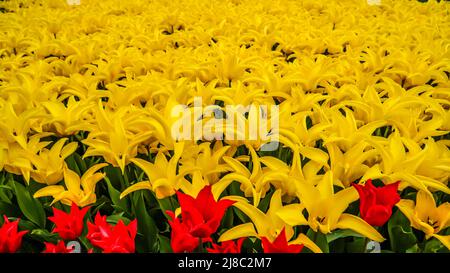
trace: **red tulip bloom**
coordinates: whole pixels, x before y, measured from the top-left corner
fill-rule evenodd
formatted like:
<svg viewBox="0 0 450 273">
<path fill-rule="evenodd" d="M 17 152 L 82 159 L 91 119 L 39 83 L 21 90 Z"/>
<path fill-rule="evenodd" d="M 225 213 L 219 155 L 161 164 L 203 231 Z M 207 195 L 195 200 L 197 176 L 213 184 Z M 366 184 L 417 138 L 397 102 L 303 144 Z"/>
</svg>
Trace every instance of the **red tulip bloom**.
<svg viewBox="0 0 450 273">
<path fill-rule="evenodd" d="M 189 227 L 185 224 L 181 223 L 179 218 L 175 217 L 175 214 L 171 211 L 167 211 L 167 214 L 171 217 L 172 221 L 168 221 L 172 229 L 171 236 L 171 246 L 174 253 L 192 252 L 197 248 L 200 243 L 201 239 L 192 235 L 189 231 Z"/>
<path fill-rule="evenodd" d="M 209 254 L 210 253 L 241 253 L 241 248 L 243 243 L 246 238 L 241 238 L 236 241 L 231 240 L 222 242 L 221 245 L 213 243 L 212 244 L 212 248 L 206 248 Z"/>
<path fill-rule="evenodd" d="M 53 208 L 53 212 L 54 216 L 47 218 L 57 226 L 53 229 L 53 233 L 58 233 L 61 238 L 65 240 L 74 240 L 78 238 L 82 234 L 84 225 L 84 217 L 90 207 L 86 207 L 80 210 L 76 204 L 72 203 L 71 209 L 70 213 L 66 213 L 66 212 Z"/>
<path fill-rule="evenodd" d="M 399 181 L 382 187 L 375 187 L 370 179 L 364 185 L 354 184 L 353 185 L 359 193 L 360 199 L 360 213 L 362 218 L 368 223 L 373 226 L 382 226 L 388 221 L 391 216 L 393 206 L 400 201 L 400 197 L 397 191 L 399 185 Z"/>
<path fill-rule="evenodd" d="M 104 253 L 135 253 L 135 238 L 137 231 L 137 221 L 135 220 L 131 221 L 127 227 L 120 219 L 115 227 L 106 222 L 106 216 L 102 216 L 98 212 L 95 218 L 94 224 L 88 222 L 88 233 L 87 237 L 92 244 L 94 246 L 102 249 Z"/>
<path fill-rule="evenodd" d="M 177 191 L 177 195 L 181 210 L 181 220 L 175 217 L 174 212 L 166 211 L 173 221 L 168 221 L 172 228 L 171 245 L 174 252 L 192 252 L 202 241 L 209 240 L 211 235 L 217 230 L 224 215 L 227 208 L 234 204 L 234 201 L 228 200 L 224 200 L 216 201 L 211 191 L 211 186 L 205 186 L 199 193 L 196 198 L 190 196 Z"/>
<path fill-rule="evenodd" d="M 18 226 L 19 220 L 10 222 L 6 216 L 4 216 L 4 223 L 0 229 L 0 253 L 13 253 L 17 251 L 21 245 L 22 241 L 22 237 L 29 231 L 22 231 L 18 232 Z"/>
<path fill-rule="evenodd" d="M 285 230 L 283 227 L 283 229 L 276 239 L 272 242 L 269 241 L 266 237 L 262 237 L 261 240 L 264 253 L 299 253 L 301 252 L 303 248 L 303 244 L 288 244 L 287 238 L 286 237 Z"/>
<path fill-rule="evenodd" d="M 73 251 L 68 249 L 67 248 L 63 240 L 61 240 L 55 245 L 51 243 L 45 242 L 44 243 L 46 248 L 45 249 L 42 253 L 70 253 Z"/>
<path fill-rule="evenodd" d="M 217 202 L 214 198 L 211 190 L 211 186 L 205 186 L 199 193 L 195 199 L 188 195 L 177 191 L 177 195 L 181 210 L 181 215 L 183 223 L 187 225 L 192 236 L 202 238 L 209 238 L 218 228 L 227 208 L 234 204 L 236 201 L 226 200 L 221 200 Z"/>
</svg>

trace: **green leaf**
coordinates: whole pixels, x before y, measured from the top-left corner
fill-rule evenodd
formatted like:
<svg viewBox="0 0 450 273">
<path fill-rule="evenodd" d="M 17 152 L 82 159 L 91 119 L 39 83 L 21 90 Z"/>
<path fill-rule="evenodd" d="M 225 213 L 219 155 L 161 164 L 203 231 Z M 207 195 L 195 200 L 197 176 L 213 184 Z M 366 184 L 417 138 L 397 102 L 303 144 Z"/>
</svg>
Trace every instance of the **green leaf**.
<svg viewBox="0 0 450 273">
<path fill-rule="evenodd" d="M 134 205 L 133 209 L 137 220 L 138 226 L 137 246 L 142 248 L 137 251 L 150 252 L 157 252 L 158 244 L 158 237 L 157 239 L 158 230 L 153 218 L 151 218 L 149 214 L 145 204 L 144 199 L 142 192 L 133 192 Z"/>
<path fill-rule="evenodd" d="M 361 253 L 364 251 L 366 244 L 367 243 L 366 238 L 357 237 L 353 237 L 353 241 L 347 242 L 346 246 L 347 252 L 352 253 Z"/>
<path fill-rule="evenodd" d="M 6 215 L 8 217 L 19 217 L 20 215 L 20 211 L 16 206 L 6 202 L 2 201 L 0 201 L 0 217 L 1 219 L 3 215 Z"/>
<path fill-rule="evenodd" d="M 260 202 L 258 206 L 258 207 L 262 212 L 266 212 L 268 209 L 271 199 L 272 196 L 275 191 L 273 189 L 270 193 L 266 194 L 266 195 Z"/>
<path fill-rule="evenodd" d="M 319 231 L 317 232 L 315 232 L 310 228 L 307 233 L 306 235 L 325 253 L 329 253 L 329 246 L 327 240 L 327 236 Z"/>
<path fill-rule="evenodd" d="M 178 206 L 179 206 L 178 203 L 173 197 L 170 196 L 162 199 L 156 199 L 161 210 L 164 215 L 167 219 L 169 219 L 168 215 L 166 213 L 167 210 L 171 211 L 175 211 Z"/>
<path fill-rule="evenodd" d="M 409 248 L 404 252 L 408 253 L 419 253 L 420 251 L 420 249 L 416 243 L 415 245 Z"/>
<path fill-rule="evenodd" d="M 173 251 L 170 244 L 170 239 L 164 236 L 160 235 L 158 235 L 159 243 L 159 247 L 160 253 L 172 253 Z"/>
<path fill-rule="evenodd" d="M 333 232 L 326 235 L 327 242 L 330 243 L 340 238 L 351 237 L 365 237 L 360 234 L 351 230 L 347 229 L 342 229 L 344 230 L 339 230 L 333 231 Z"/>
<path fill-rule="evenodd" d="M 22 219 L 16 218 L 10 218 L 11 221 L 14 221 L 19 220 L 19 225 L 18 223 L 19 229 L 20 230 L 33 230 L 37 228 L 36 224 L 33 223 L 33 222 Z"/>
<path fill-rule="evenodd" d="M 423 253 L 435 253 L 444 252 L 448 252 L 447 248 L 437 239 L 436 238 L 432 238 L 426 242 Z"/>
<path fill-rule="evenodd" d="M 108 177 L 106 177 L 104 178 L 107 184 L 109 196 L 110 197 L 113 204 L 118 207 L 122 209 L 122 211 L 127 212 L 129 212 L 127 200 L 127 198 L 120 199 L 120 192 L 112 186 L 111 182 Z"/>
<path fill-rule="evenodd" d="M 28 190 L 21 184 L 12 180 L 10 182 L 13 186 L 15 191 L 18 204 L 21 210 L 25 217 L 42 228 L 45 228 L 46 218 L 45 212 L 41 204 L 38 200 L 34 199 Z"/>
<path fill-rule="evenodd" d="M 11 192 L 14 192 L 14 188 L 13 190 L 10 186 L 4 185 L 0 185 L 0 200 L 11 204 L 11 200 L 12 196 Z M 6 190 L 1 190 L 1 189 L 5 189 Z"/>
<path fill-rule="evenodd" d="M 389 240 L 391 247 L 392 251 L 404 253 L 405 252 L 412 247 L 417 243 L 417 239 L 412 231 L 409 221 L 398 209 L 391 218 L 388 223 L 388 228 Z"/>
<path fill-rule="evenodd" d="M 116 167 L 111 166 L 113 165 L 109 165 L 105 167 L 104 166 L 103 170 L 106 174 L 106 176 L 110 179 L 110 183 L 116 188 L 121 188 L 121 189 L 126 187 L 126 182 L 123 175 L 122 174 L 120 168 Z"/>
<path fill-rule="evenodd" d="M 44 242 L 49 242 L 54 244 L 58 242 L 59 238 L 60 239 L 58 234 L 54 233 L 50 233 L 50 232 L 44 229 L 35 229 L 31 231 L 30 236 L 32 238 L 39 241 Z"/>
<path fill-rule="evenodd" d="M 69 169 L 75 172 L 80 176 L 82 175 L 82 172 L 79 167 L 74 157 L 76 153 L 74 153 L 65 159 L 66 162 Z"/>
<path fill-rule="evenodd" d="M 123 216 L 123 213 L 121 213 L 117 214 L 111 215 L 107 217 L 107 222 L 114 224 L 117 224 L 119 221 L 120 219 L 126 225 L 128 225 L 130 223 L 130 219 L 127 218 Z"/>
</svg>

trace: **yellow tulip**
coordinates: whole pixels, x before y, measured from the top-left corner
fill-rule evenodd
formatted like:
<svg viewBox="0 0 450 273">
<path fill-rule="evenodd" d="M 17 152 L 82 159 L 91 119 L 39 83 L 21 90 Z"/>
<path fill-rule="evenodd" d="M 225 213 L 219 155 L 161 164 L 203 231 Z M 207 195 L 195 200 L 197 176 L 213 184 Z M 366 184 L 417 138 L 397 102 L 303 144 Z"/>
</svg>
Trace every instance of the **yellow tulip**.
<svg viewBox="0 0 450 273">
<path fill-rule="evenodd" d="M 291 225 L 283 220 L 279 215 L 279 211 L 283 209 L 281 198 L 281 190 L 276 190 L 273 195 L 270 202 L 269 208 L 266 214 L 265 214 L 256 207 L 248 203 L 247 199 L 237 196 L 227 196 L 225 199 L 236 201 L 233 205 L 247 215 L 253 223 L 245 223 L 234 227 L 226 231 L 220 236 L 219 241 L 225 241 L 232 240 L 243 237 L 265 237 L 272 241 L 276 238 L 280 232 L 284 229 L 286 230 L 286 237 L 288 241 L 293 237 L 294 231 Z M 320 248 L 304 234 L 300 234 L 297 238 L 290 242 L 290 244 L 303 244 L 312 251 L 318 253 L 322 252 Z"/>
<path fill-rule="evenodd" d="M 396 205 L 404 215 L 408 218 L 411 223 L 411 226 L 424 232 L 427 239 L 434 237 L 436 238 L 450 250 L 450 235 L 438 235 L 439 232 L 450 226 L 450 203 L 446 202 L 437 207 L 434 199 L 432 195 L 424 191 L 420 191 L 417 193 L 415 205 L 413 200 L 403 199 Z"/>
<path fill-rule="evenodd" d="M 48 185 L 52 185 L 57 183 L 62 180 L 63 176 L 63 171 L 66 166 L 65 159 L 73 153 L 77 148 L 78 144 L 75 142 L 70 143 L 65 146 L 64 145 L 67 140 L 66 138 L 62 138 L 55 143 L 53 145 L 50 149 L 43 148 L 45 149 L 40 150 L 38 154 L 31 153 L 27 156 L 34 167 L 31 171 L 31 176 L 36 182 L 43 183 Z"/>
<path fill-rule="evenodd" d="M 37 198 L 48 196 L 52 196 L 54 198 L 51 205 L 58 201 L 69 206 L 74 203 L 81 207 L 87 206 L 96 202 L 95 185 L 106 176 L 105 174 L 96 172 L 109 164 L 103 163 L 100 164 L 97 164 L 91 167 L 80 177 L 73 171 L 65 167 L 64 170 L 64 183 L 65 187 L 61 185 L 53 185 L 47 186 L 37 191 L 32 197 Z"/>
<path fill-rule="evenodd" d="M 298 225 L 309 225 L 315 232 L 319 231 L 322 233 L 327 234 L 336 229 L 350 229 L 372 240 L 380 242 L 384 240 L 383 236 L 375 229 L 366 222 L 360 218 L 350 214 L 344 213 L 349 204 L 358 199 L 358 192 L 352 187 L 347 188 L 335 193 L 333 186 L 333 174 L 329 170 L 322 178 L 316 186 L 306 182 L 297 181 L 293 180 L 292 183 L 296 183 L 298 190 L 297 195 L 301 203 L 288 205 L 278 210 L 278 216 L 287 223 L 293 226 Z M 309 214 L 307 219 L 302 215 L 305 209 Z"/>
</svg>

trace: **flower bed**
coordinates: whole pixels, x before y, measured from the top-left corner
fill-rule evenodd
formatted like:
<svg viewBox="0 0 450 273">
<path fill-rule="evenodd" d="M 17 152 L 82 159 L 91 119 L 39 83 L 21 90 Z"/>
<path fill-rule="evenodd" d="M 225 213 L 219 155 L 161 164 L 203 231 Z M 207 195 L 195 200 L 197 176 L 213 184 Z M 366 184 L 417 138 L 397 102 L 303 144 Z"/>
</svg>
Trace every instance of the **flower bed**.
<svg viewBox="0 0 450 273">
<path fill-rule="evenodd" d="M 65 1 L 51 0 L 19 1 L 0 1 L 0 216 L 0 252 L 209 252 L 213 253 L 334 252 L 448 252 L 450 248 L 450 190 L 448 186 L 450 171 L 450 31 L 448 2 L 382 1 L 382 5 L 370 5 L 365 1 L 301 1 L 213 0 L 151 1 L 81 0 L 81 5 L 68 5 Z M 241 126 L 224 122 L 231 114 L 227 110 L 238 105 L 252 106 L 245 111 L 231 112 Z M 268 129 L 251 136 L 253 125 Z M 175 109 L 181 110 L 183 118 L 173 114 Z M 179 124 L 186 134 L 180 135 Z"/>
</svg>

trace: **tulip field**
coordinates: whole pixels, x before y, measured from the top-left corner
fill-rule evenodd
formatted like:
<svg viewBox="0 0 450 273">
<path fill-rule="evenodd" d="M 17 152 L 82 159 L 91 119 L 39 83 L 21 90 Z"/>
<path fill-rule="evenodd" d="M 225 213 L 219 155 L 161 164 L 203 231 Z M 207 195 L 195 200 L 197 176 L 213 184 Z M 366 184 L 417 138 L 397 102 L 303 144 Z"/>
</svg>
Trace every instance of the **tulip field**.
<svg viewBox="0 0 450 273">
<path fill-rule="evenodd" d="M 0 4 L 0 253 L 300 253 L 450 253 L 450 1 L 364 0 L 79 0 L 2 0 Z"/>
</svg>

